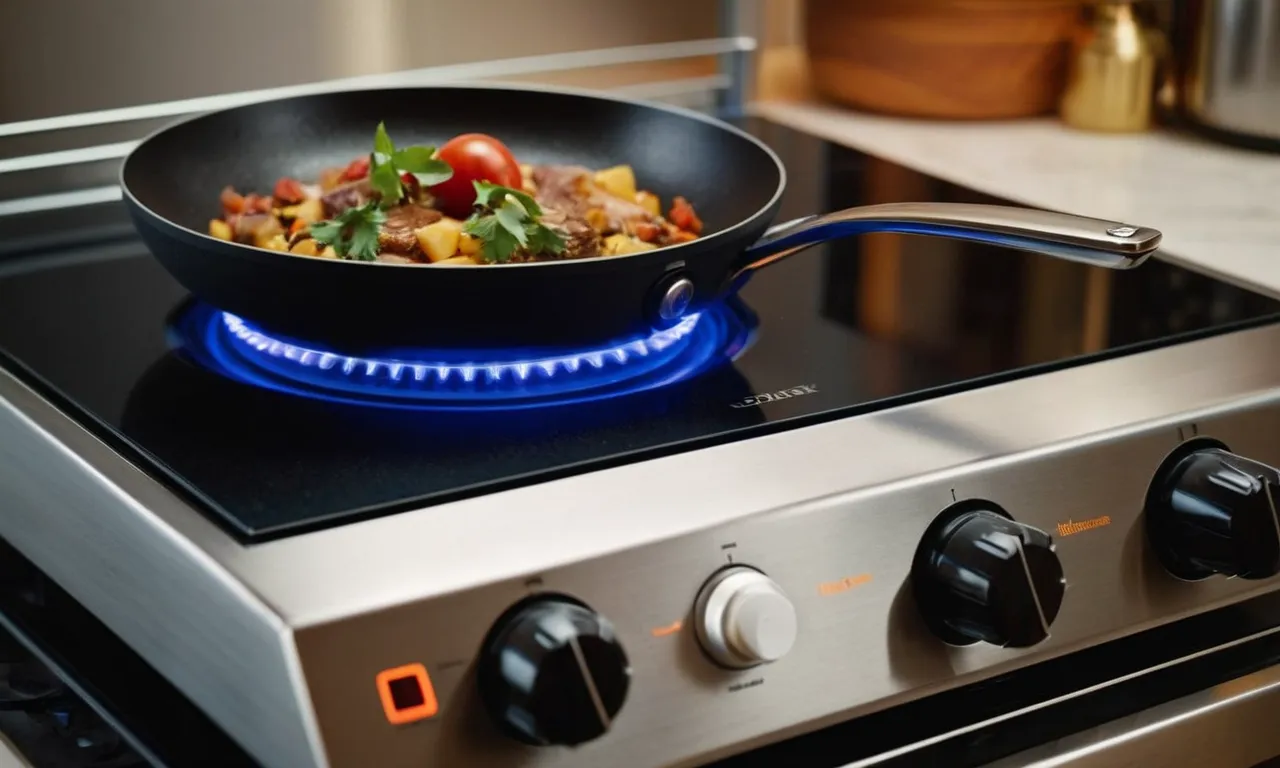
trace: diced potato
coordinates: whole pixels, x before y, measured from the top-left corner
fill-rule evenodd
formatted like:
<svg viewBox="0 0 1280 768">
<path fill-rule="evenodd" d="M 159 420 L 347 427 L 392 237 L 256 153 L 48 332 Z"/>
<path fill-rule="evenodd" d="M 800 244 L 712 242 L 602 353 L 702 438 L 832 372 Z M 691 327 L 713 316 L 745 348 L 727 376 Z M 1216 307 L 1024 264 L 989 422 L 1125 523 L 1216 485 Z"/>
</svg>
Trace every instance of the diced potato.
<svg viewBox="0 0 1280 768">
<path fill-rule="evenodd" d="M 413 231 L 419 244 L 428 259 L 433 262 L 438 262 L 454 256 L 457 252 L 461 234 L 461 223 L 451 219 L 443 219 Z"/>
<path fill-rule="evenodd" d="M 653 193 L 645 190 L 641 190 L 636 193 L 635 202 L 653 216 L 657 217 L 661 215 L 661 205 L 659 197 Z"/>
<path fill-rule="evenodd" d="M 226 241 L 230 241 L 234 238 L 231 226 L 225 221 L 220 219 L 210 220 L 208 229 L 210 236 Z"/>
<path fill-rule="evenodd" d="M 319 179 L 319 186 L 322 192 L 327 192 L 337 187 L 343 183 L 343 175 L 346 168 L 340 167 L 326 169 L 321 172 Z"/>
<path fill-rule="evenodd" d="M 322 245 L 312 238 L 306 238 L 296 243 L 289 249 L 292 253 L 309 256 L 316 256 Z"/>
<path fill-rule="evenodd" d="M 330 246 L 322 244 L 311 238 L 306 238 L 294 244 L 289 251 L 295 254 L 323 258 L 337 258 L 337 254 Z"/>
<path fill-rule="evenodd" d="M 284 230 L 278 224 L 273 217 L 269 224 L 262 226 L 255 230 L 252 236 L 253 245 L 260 248 L 272 248 L 271 243 L 273 243 L 278 236 L 283 240 Z"/>
<path fill-rule="evenodd" d="M 286 252 L 290 249 L 283 234 L 277 234 L 268 239 L 261 247 L 271 250 Z"/>
<path fill-rule="evenodd" d="M 521 186 L 523 191 L 531 195 L 536 195 L 537 191 L 537 186 L 533 179 L 534 166 L 522 163 L 519 166 L 522 178 L 522 182 Z"/>
<path fill-rule="evenodd" d="M 636 238 L 623 234 L 615 234 L 605 238 L 603 251 L 605 255 L 623 255 L 657 249 L 656 245 L 644 242 Z"/>
<path fill-rule="evenodd" d="M 613 196 L 629 201 L 635 200 L 637 192 L 636 182 L 633 169 L 628 165 L 620 165 L 598 171 L 594 175 L 595 184 Z"/>
<path fill-rule="evenodd" d="M 471 256 L 456 256 L 450 258 L 434 262 L 434 266 L 451 266 L 474 265 L 477 263 Z"/>
<path fill-rule="evenodd" d="M 458 249 L 461 254 L 469 256 L 479 253 L 482 248 L 483 244 L 481 240 L 467 233 L 462 233 L 459 240 Z"/>
<path fill-rule="evenodd" d="M 302 221 L 307 224 L 311 224 L 324 220 L 324 210 L 322 200 L 318 198 L 310 198 L 294 207 L 294 218 L 298 221 Z"/>
<path fill-rule="evenodd" d="M 606 231 L 609 227 L 609 219 L 603 209 L 599 208 L 591 208 L 585 212 L 584 217 L 590 226 L 599 232 Z"/>
</svg>

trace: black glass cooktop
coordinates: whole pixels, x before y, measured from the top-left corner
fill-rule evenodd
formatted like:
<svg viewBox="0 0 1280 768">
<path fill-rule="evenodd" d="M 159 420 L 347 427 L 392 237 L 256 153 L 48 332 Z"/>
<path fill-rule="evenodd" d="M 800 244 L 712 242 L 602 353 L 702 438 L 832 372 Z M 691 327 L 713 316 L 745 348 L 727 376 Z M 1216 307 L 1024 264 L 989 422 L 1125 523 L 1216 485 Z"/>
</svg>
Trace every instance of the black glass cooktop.
<svg viewBox="0 0 1280 768">
<path fill-rule="evenodd" d="M 857 413 L 1273 319 L 1280 303 L 1158 261 L 1129 272 L 1113 272 L 991 246 L 900 235 L 870 235 L 814 249 L 762 271 L 733 302 L 662 338 L 532 358 L 507 356 L 492 365 L 427 357 L 401 365 L 329 354 L 322 348 L 269 338 L 244 320 L 194 304 L 135 240 L 104 247 L 0 261 L 0 345 L 6 366 L 40 388 L 243 539 L 258 540 L 424 505 Z M 762 121 L 746 125 L 779 151 L 790 178 L 780 220 L 847 206 L 909 200 L 1001 202 Z M 581 368 L 591 385 L 566 397 L 545 387 L 527 398 L 512 395 Z M 369 405 L 371 381 L 393 391 L 395 407 Z M 448 382 L 429 391 L 458 397 L 423 410 L 422 387 Z M 283 385 L 282 374 L 303 368 L 306 386 Z M 614 374 L 636 364 L 647 367 L 635 379 Z"/>
</svg>

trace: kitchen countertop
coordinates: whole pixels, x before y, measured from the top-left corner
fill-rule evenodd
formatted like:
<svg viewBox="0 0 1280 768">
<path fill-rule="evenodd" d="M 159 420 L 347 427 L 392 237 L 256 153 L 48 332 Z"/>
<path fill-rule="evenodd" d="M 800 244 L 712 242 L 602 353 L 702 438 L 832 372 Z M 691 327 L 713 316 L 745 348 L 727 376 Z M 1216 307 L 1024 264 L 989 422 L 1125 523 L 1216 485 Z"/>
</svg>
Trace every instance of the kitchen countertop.
<svg viewBox="0 0 1280 768">
<path fill-rule="evenodd" d="M 1130 135 L 1093 134 L 1069 129 L 1053 118 L 996 122 L 937 122 L 874 116 L 811 101 L 759 101 L 752 110 L 761 116 L 885 158 L 945 180 L 1028 205 L 1154 227 L 1165 233 L 1160 257 L 1256 290 L 1280 297 L 1280 156 L 1225 146 L 1165 129 Z"/>
</svg>

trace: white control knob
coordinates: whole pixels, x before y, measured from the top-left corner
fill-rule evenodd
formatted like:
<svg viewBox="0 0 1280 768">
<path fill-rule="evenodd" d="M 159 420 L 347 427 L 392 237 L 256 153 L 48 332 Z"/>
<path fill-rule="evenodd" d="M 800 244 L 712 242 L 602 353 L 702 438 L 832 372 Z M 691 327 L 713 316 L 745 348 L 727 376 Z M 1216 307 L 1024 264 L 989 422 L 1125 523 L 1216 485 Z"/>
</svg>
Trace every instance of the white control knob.
<svg viewBox="0 0 1280 768">
<path fill-rule="evenodd" d="M 721 570 L 704 586 L 697 599 L 694 613 L 698 639 L 706 652 L 717 662 L 727 667 L 744 668 L 778 660 L 789 652 L 796 638 L 797 620 L 795 608 L 780 587 L 760 571 L 742 565 Z"/>
</svg>

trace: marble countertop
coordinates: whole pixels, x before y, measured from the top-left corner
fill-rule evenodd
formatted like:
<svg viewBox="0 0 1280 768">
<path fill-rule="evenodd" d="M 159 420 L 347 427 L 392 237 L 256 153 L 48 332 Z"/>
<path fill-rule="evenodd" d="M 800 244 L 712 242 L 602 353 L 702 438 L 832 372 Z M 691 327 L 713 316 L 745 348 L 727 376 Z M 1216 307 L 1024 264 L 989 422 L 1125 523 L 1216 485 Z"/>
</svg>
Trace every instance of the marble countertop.
<svg viewBox="0 0 1280 768">
<path fill-rule="evenodd" d="M 1280 156 L 1228 147 L 1166 130 L 1130 135 L 1103 135 L 1071 130 L 1052 118 L 1003 122 L 948 123 L 879 117 L 814 103 L 777 101 L 756 103 L 754 111 L 763 117 L 893 161 L 925 173 L 1023 204 L 1153 227 L 1165 233 L 1160 257 L 1280 297 Z"/>
</svg>

